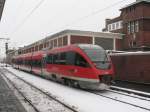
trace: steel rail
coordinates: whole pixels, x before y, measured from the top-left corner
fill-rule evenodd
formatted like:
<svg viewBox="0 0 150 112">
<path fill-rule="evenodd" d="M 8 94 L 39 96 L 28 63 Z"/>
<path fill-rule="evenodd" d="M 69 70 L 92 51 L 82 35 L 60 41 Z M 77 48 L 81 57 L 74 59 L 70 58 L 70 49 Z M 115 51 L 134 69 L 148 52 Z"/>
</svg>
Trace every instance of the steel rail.
<svg viewBox="0 0 150 112">
<path fill-rule="evenodd" d="M 8 83 L 12 83 L 11 84 L 17 91 L 25 100 L 26 101 L 31 105 L 36 112 L 40 112 L 36 107 L 35 105 L 34 107 L 34 104 L 21 92 L 11 80 L 2 72 L 1 71 L 2 76 L 3 76 L 10 82 Z"/>
<path fill-rule="evenodd" d="M 122 93 L 124 92 L 121 93 L 119 90 L 115 90 L 107 89 L 107 91 L 108 91 L 122 95 L 131 97 L 136 98 L 141 100 L 150 101 L 150 99 L 146 99 L 146 96 L 145 98 L 142 96 L 137 96 L 129 95 L 133 92 L 127 93 L 127 92 Z M 135 95 L 136 95 L 137 94 L 135 94 Z M 133 93 L 133 94 L 134 94 L 134 93 Z"/>
<path fill-rule="evenodd" d="M 17 75 L 10 71 L 6 69 L 5 70 L 11 74 L 24 82 L 34 88 L 38 90 L 45 95 L 51 99 L 52 99 L 57 102 L 61 104 L 65 107 L 69 109 L 74 112 L 80 112 L 78 111 L 71 106 L 68 105 L 61 101 L 57 99 L 53 96 L 48 93 L 43 91 L 43 90 L 38 88 L 32 84 L 17 76 Z"/>
<path fill-rule="evenodd" d="M 130 93 L 140 96 L 150 98 L 150 92 L 148 96 L 148 94 L 145 94 L 139 91 L 140 92 L 136 91 L 133 91 L 128 89 L 124 89 L 120 87 L 119 88 L 116 86 L 111 86 L 110 89 L 113 90 L 120 91 L 128 93 Z"/>
<path fill-rule="evenodd" d="M 116 99 L 105 95 L 103 95 L 98 92 L 89 91 L 89 92 L 99 96 L 104 97 L 108 99 L 109 99 L 120 102 L 126 104 L 136 107 L 142 109 L 150 111 L 150 109 L 148 108 L 147 108 L 140 106 L 130 103 Z M 106 89 L 106 91 L 107 91 L 107 90 Z"/>
</svg>

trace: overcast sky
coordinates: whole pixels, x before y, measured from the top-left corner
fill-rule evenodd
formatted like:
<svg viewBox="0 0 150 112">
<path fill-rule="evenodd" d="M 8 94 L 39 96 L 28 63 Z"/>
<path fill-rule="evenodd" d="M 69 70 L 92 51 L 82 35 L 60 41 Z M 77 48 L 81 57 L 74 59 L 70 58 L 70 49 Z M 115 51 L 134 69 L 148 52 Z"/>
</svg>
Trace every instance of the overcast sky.
<svg viewBox="0 0 150 112">
<path fill-rule="evenodd" d="M 2 18 L 0 25 L 0 37 L 6 38 L 10 38 L 9 44 L 13 47 L 17 47 L 27 45 L 32 43 L 47 36 L 63 30 L 66 29 L 88 30 L 91 31 L 101 31 L 103 27 L 104 29 L 105 23 L 105 19 L 108 18 L 112 18 L 116 17 L 120 15 L 120 13 L 119 9 L 131 3 L 137 1 L 135 0 L 44 0 L 41 2 L 41 0 L 6 0 Z M 1 50 L 0 48 L 0 53 L 4 53 L 3 52 L 2 48 L 4 48 L 4 42 L 1 41 L 0 44 Z M 35 9 L 32 14 L 31 13 L 31 12 L 34 8 Z M 34 7 L 39 6 L 38 9 Z M 114 5 L 112 5 L 116 3 L 118 4 Z M 41 3 L 41 5 L 37 5 L 40 4 Z"/>
</svg>

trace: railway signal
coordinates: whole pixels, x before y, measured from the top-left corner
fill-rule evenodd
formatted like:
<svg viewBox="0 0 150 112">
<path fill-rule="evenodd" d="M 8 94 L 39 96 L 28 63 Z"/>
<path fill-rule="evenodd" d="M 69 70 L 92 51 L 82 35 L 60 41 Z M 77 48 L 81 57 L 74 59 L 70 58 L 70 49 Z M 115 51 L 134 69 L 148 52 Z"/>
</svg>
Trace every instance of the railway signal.
<svg viewBox="0 0 150 112">
<path fill-rule="evenodd" d="M 8 42 L 9 38 L 0 38 L 0 40 L 6 40 L 5 47 L 6 53 L 7 55 L 8 47 Z"/>
</svg>

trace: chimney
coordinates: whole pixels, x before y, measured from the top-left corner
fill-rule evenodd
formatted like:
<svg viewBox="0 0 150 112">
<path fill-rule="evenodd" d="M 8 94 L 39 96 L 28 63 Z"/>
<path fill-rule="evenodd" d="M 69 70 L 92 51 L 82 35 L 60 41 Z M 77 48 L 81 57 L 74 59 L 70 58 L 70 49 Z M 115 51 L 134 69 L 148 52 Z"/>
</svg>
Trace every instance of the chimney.
<svg viewBox="0 0 150 112">
<path fill-rule="evenodd" d="M 105 28 L 108 29 L 107 27 L 109 22 L 111 19 L 107 19 L 109 18 L 105 19 Z"/>
</svg>

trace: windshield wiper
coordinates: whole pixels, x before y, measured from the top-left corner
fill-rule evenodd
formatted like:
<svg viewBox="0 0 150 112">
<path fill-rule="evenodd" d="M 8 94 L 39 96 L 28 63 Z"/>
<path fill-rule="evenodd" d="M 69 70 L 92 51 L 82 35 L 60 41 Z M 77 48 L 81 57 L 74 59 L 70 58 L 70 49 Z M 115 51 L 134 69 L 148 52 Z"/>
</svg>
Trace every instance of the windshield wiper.
<svg viewBox="0 0 150 112">
<path fill-rule="evenodd" d="M 105 61 L 91 61 L 96 63 L 98 62 L 103 63 L 110 63 L 110 61 L 103 60 Z"/>
</svg>

